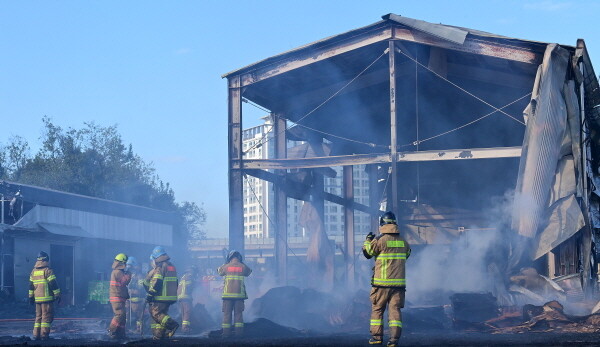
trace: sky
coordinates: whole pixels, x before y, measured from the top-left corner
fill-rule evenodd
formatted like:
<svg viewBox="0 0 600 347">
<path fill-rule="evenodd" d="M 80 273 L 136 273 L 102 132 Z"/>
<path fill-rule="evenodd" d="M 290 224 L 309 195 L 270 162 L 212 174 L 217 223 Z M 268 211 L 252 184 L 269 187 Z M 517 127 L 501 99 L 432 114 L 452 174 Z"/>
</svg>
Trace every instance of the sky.
<svg viewBox="0 0 600 347">
<path fill-rule="evenodd" d="M 208 217 L 206 228 L 209 237 L 226 237 L 228 224 L 227 147 L 227 89 L 223 74 L 271 56 L 323 38 L 377 22 L 383 14 L 391 13 L 432 22 L 471 28 L 517 38 L 574 45 L 578 38 L 585 38 L 592 61 L 600 63 L 600 1 L 560 1 L 556 0 L 526 1 L 384 1 L 347 0 L 259 1 L 45 1 L 1 0 L 0 5 L 0 117 L 5 121 L 0 142 L 16 135 L 26 138 L 35 153 L 42 130 L 42 117 L 48 115 L 58 126 L 78 128 L 90 120 L 104 126 L 116 124 L 125 142 L 133 145 L 134 151 L 153 164 L 159 176 L 173 187 L 178 201 L 193 201 L 204 206 Z M 256 125 L 264 114 L 244 104 L 244 127 Z"/>
</svg>

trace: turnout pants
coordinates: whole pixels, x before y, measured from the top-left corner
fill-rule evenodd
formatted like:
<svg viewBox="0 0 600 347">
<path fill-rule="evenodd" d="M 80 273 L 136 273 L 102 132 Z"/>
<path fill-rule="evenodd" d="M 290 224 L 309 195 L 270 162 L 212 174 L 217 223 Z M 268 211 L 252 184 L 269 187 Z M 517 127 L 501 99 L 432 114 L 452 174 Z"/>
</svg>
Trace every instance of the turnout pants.
<svg viewBox="0 0 600 347">
<path fill-rule="evenodd" d="M 143 324 L 142 319 L 143 314 L 144 302 L 143 300 L 136 301 L 134 302 L 130 300 L 131 313 L 131 317 L 130 318 L 131 322 L 135 322 L 136 328 L 135 328 L 137 332 L 140 332 Z"/>
<path fill-rule="evenodd" d="M 34 339 L 44 338 L 48 338 L 50 331 L 52 322 L 54 317 L 53 306 L 53 302 L 45 302 L 41 303 L 35 303 L 36 315 L 34 323 L 33 334 Z"/>
<path fill-rule="evenodd" d="M 370 332 L 374 339 L 382 340 L 383 336 L 383 315 L 387 305 L 388 309 L 388 322 L 390 330 L 390 341 L 396 341 L 400 338 L 402 330 L 402 325 L 401 310 L 404 306 L 405 298 L 405 288 L 401 287 L 390 288 L 382 287 L 372 287 L 370 295 L 370 299 L 372 304 L 372 309 L 370 323 Z"/>
<path fill-rule="evenodd" d="M 231 335 L 232 321 L 232 313 L 233 313 L 235 332 L 236 335 L 242 335 L 244 328 L 243 318 L 244 304 L 244 299 L 224 299 L 222 309 L 223 313 L 222 334 L 225 338 L 226 337 Z"/>
<path fill-rule="evenodd" d="M 112 307 L 114 315 L 109 326 L 108 331 L 110 336 L 113 337 L 121 338 L 125 337 L 126 318 L 125 301 L 120 302 L 111 302 Z"/>
<path fill-rule="evenodd" d="M 190 332 L 191 330 L 191 316 L 192 306 L 192 301 L 188 299 L 184 299 L 179 301 L 180 302 L 180 306 L 182 317 L 182 330 L 185 332 Z"/>
<path fill-rule="evenodd" d="M 162 339 L 166 337 L 172 337 L 179 325 L 179 324 L 172 319 L 168 314 L 168 310 L 172 302 L 157 302 L 155 301 L 150 303 L 150 314 L 154 322 L 151 326 L 153 333 L 154 338 L 158 339 Z"/>
</svg>

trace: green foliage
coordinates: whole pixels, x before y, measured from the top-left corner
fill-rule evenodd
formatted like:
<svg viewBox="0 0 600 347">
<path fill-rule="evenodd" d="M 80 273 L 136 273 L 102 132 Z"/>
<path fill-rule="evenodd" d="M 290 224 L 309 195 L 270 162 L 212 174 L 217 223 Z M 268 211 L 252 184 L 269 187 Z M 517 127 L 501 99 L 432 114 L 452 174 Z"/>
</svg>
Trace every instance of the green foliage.
<svg viewBox="0 0 600 347">
<path fill-rule="evenodd" d="M 85 123 L 81 129 L 64 129 L 54 124 L 49 117 L 43 117 L 44 131 L 41 139 L 43 144 L 36 154 L 32 156 L 27 141 L 20 137 L 12 137 L 1 152 L 0 159 L 0 177 L 16 182 L 40 186 L 63 191 L 129 203 L 175 213 L 177 217 L 179 233 L 186 239 L 197 239 L 205 237 L 202 227 L 206 219 L 205 211 L 193 202 L 175 203 L 175 195 L 169 184 L 161 181 L 152 165 L 146 162 L 134 152 L 132 146 L 124 144 L 116 126 L 103 127 L 93 123 Z"/>
</svg>

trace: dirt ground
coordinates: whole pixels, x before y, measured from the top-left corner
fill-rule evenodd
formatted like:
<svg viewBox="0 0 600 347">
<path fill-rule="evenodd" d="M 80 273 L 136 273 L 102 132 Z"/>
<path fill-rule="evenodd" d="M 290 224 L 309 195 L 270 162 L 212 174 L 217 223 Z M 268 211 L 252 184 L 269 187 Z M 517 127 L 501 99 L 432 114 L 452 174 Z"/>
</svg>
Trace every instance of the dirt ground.
<svg viewBox="0 0 600 347">
<path fill-rule="evenodd" d="M 149 338 L 142 339 L 130 333 L 130 339 L 118 343 L 108 340 L 103 330 L 96 328 L 102 323 L 94 322 L 71 322 L 73 332 L 67 333 L 54 333 L 54 339 L 47 341 L 30 341 L 29 335 L 23 336 L 18 335 L 6 336 L 5 331 L 26 328 L 22 323 L 1 324 L 0 329 L 0 345 L 7 346 L 13 345 L 26 346 L 115 346 L 119 345 L 148 346 L 162 346 L 166 345 L 181 346 L 346 346 L 367 346 L 368 334 L 318 335 L 311 335 L 289 338 L 271 338 L 231 339 L 209 338 L 205 334 L 194 336 L 176 336 L 168 341 L 154 341 Z M 415 333 L 406 332 L 400 342 L 400 346 L 567 346 L 600 346 L 600 334 L 566 334 L 544 333 L 510 334 L 496 334 L 464 333 L 452 331 L 442 333 L 438 332 L 429 333 L 425 332 Z M 74 331 L 84 329 L 85 333 Z"/>
</svg>

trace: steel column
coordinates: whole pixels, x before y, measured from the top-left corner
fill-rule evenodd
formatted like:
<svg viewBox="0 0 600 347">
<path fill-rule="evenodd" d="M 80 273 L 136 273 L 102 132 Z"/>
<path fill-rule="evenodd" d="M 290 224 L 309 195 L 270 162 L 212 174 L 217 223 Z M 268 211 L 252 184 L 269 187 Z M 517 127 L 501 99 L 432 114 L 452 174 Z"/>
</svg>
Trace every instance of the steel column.
<svg viewBox="0 0 600 347">
<path fill-rule="evenodd" d="M 229 81 L 228 96 L 228 154 L 229 204 L 229 248 L 237 250 L 244 254 L 244 231 L 243 208 L 243 171 L 241 163 L 242 159 L 242 101 L 240 88 L 235 86 L 239 85 L 239 76 L 235 76 Z"/>
<path fill-rule="evenodd" d="M 380 210 L 380 203 L 381 193 L 378 188 L 378 164 L 372 164 L 367 166 L 368 167 L 369 187 L 369 206 L 374 210 Z M 371 226 L 370 230 L 375 233 L 378 229 L 378 216 L 372 214 L 370 219 L 371 223 L 370 222 Z"/>
<path fill-rule="evenodd" d="M 398 159 L 397 152 L 397 114 L 396 109 L 397 105 L 396 94 L 397 89 L 396 86 L 395 58 L 396 54 L 395 44 L 393 40 L 390 40 L 388 52 L 389 58 L 389 80 L 390 86 L 389 90 L 390 94 L 390 135 L 391 163 L 391 167 L 392 169 L 390 177 L 391 183 L 391 196 L 388 200 L 387 210 L 394 210 L 397 214 L 398 206 L 398 196 L 397 163 Z"/>
<path fill-rule="evenodd" d="M 346 261 L 347 277 L 347 283 L 352 289 L 355 279 L 355 252 L 354 229 L 354 209 L 348 206 L 344 207 L 344 218 L 345 216 L 344 225 L 344 238 Z M 343 166 L 343 188 L 344 198 L 353 202 L 354 198 L 353 166 Z"/>
<path fill-rule="evenodd" d="M 287 212 L 287 196 L 283 187 L 287 170 L 276 170 L 282 184 L 274 184 L 276 226 L 275 227 L 275 256 L 277 267 L 277 276 L 280 285 L 287 285 L 287 264 L 288 250 Z M 273 117 L 274 125 L 273 134 L 275 134 L 275 154 L 277 159 L 284 159 L 287 157 L 286 122 L 283 117 Z"/>
</svg>

